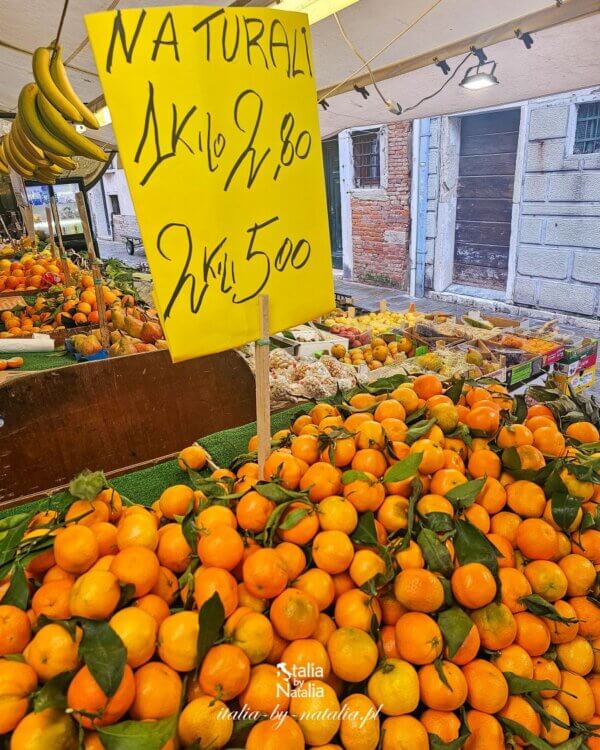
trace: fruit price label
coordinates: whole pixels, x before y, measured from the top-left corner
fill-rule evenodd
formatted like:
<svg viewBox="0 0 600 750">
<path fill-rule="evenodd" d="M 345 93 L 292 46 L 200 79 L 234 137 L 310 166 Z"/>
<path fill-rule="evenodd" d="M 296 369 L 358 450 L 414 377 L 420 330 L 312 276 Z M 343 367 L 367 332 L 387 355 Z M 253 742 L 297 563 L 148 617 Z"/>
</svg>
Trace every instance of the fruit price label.
<svg viewBox="0 0 600 750">
<path fill-rule="evenodd" d="M 87 15 L 86 24 L 155 285 L 156 298 L 172 357 L 178 361 L 221 351 L 255 340 L 259 335 L 259 295 L 269 295 L 271 333 L 326 313 L 335 305 L 311 37 L 306 15 L 267 9 L 183 6 L 168 8 L 131 9 Z"/>
</svg>

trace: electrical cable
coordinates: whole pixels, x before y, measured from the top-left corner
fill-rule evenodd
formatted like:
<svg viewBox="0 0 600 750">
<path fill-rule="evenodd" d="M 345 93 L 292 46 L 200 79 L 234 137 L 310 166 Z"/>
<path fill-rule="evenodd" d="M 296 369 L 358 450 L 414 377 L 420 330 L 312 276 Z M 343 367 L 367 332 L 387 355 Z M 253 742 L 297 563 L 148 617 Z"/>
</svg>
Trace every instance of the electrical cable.
<svg viewBox="0 0 600 750">
<path fill-rule="evenodd" d="M 53 59 L 56 53 L 58 47 L 63 26 L 65 19 L 68 6 L 70 0 L 64 0 L 63 8 L 61 14 L 58 27 L 56 36 L 52 44 L 53 47 L 52 58 Z"/>
<path fill-rule="evenodd" d="M 326 94 L 319 98 L 319 103 L 324 99 L 328 98 L 333 95 L 336 91 L 360 73 L 378 57 L 403 36 L 407 33 L 442 2 L 444 0 L 435 0 L 432 5 L 415 19 L 405 28 L 394 37 L 383 47 L 370 58 L 363 65 L 353 72 L 343 80 L 330 89 Z"/>
<path fill-rule="evenodd" d="M 472 54 L 470 51 L 465 56 L 457 65 L 453 71 L 443 84 L 438 90 L 433 93 L 429 95 L 424 97 L 412 106 L 404 108 L 402 111 L 404 113 L 414 110 L 424 102 L 438 95 L 451 81 L 462 66 Z"/>
</svg>

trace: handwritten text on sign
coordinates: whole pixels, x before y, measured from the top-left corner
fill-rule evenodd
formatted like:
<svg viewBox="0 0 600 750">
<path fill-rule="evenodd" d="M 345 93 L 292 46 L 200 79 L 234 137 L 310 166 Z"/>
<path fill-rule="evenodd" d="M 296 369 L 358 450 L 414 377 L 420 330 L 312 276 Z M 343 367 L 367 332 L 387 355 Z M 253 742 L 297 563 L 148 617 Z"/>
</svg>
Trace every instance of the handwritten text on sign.
<svg viewBox="0 0 600 750">
<path fill-rule="evenodd" d="M 86 23 L 155 284 L 155 294 L 173 359 L 178 361 L 234 347 L 259 337 L 258 294 L 269 294 L 271 333 L 323 314 L 333 307 L 333 283 L 310 32 L 305 14 L 260 9 L 184 6 L 172 8 L 135 9 L 87 15 Z"/>
</svg>

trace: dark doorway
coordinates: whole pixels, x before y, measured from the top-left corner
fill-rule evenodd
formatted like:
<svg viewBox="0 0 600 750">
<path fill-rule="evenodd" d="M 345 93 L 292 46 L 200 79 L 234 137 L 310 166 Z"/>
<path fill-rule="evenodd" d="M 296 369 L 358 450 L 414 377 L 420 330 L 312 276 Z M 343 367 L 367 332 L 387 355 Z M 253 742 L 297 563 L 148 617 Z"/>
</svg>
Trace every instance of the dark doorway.
<svg viewBox="0 0 600 750">
<path fill-rule="evenodd" d="M 520 109 L 510 109 L 463 117 L 461 121 L 459 176 L 457 198 L 453 282 L 457 283 L 505 291 L 507 278 L 516 155 L 520 120 Z"/>
<path fill-rule="evenodd" d="M 322 142 L 326 189 L 332 258 L 332 264 L 335 269 L 343 269 L 343 263 L 341 211 L 340 174 L 338 139 L 335 137 Z"/>
<path fill-rule="evenodd" d="M 120 215 L 121 212 L 120 209 L 119 199 L 117 195 L 112 194 L 109 195 L 111 206 L 111 213 L 114 215 Z"/>
</svg>

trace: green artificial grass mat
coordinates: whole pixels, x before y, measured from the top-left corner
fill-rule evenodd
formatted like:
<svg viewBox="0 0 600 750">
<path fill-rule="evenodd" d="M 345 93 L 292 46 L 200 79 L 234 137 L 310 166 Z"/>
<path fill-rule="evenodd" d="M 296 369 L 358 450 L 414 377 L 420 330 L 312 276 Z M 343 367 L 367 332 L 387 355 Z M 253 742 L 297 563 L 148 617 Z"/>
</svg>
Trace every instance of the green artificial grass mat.
<svg viewBox="0 0 600 750">
<path fill-rule="evenodd" d="M 111 478 L 110 483 L 122 496 L 135 503 L 150 505 L 157 500 L 166 488 L 175 484 L 190 484 L 187 473 L 178 468 L 176 460 L 170 460 L 149 467 Z M 248 441 L 256 432 L 256 421 L 241 426 L 214 433 L 197 441 L 209 452 L 215 464 L 225 468 L 239 455 L 247 452 Z M 48 497 L 0 511 L 0 519 L 20 513 L 38 510 L 52 504 L 68 503 L 71 499 L 69 493 L 65 491 Z M 307 412 L 314 404 L 303 403 L 271 415 L 271 433 L 287 428 L 298 414 Z"/>
<path fill-rule="evenodd" d="M 77 364 L 76 360 L 64 350 L 59 351 L 38 353 L 16 353 L 12 356 L 22 356 L 24 360 L 24 364 L 20 371 L 39 371 L 67 366 Z"/>
</svg>

